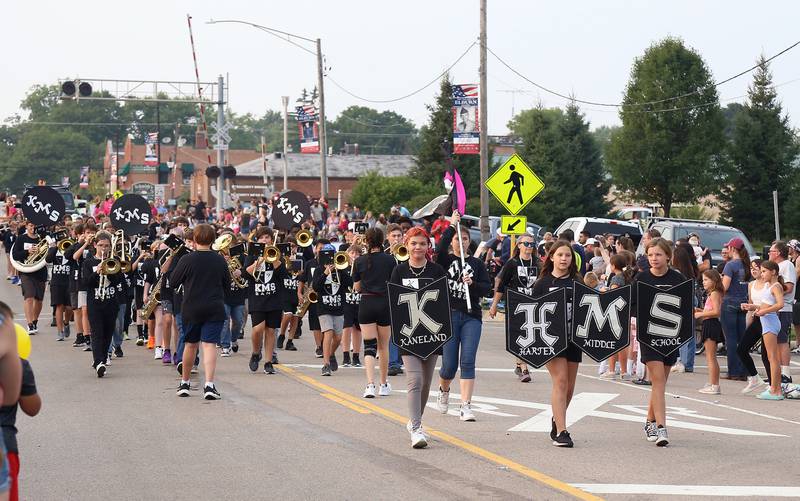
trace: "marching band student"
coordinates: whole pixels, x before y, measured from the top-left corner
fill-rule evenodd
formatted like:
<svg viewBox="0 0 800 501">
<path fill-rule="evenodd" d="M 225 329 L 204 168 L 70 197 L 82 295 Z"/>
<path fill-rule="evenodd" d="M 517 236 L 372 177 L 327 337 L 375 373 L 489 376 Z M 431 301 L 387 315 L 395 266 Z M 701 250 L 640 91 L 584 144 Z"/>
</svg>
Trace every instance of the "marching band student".
<svg viewBox="0 0 800 501">
<path fill-rule="evenodd" d="M 298 297 L 297 293 L 298 283 L 297 276 L 302 270 L 296 270 L 286 269 L 287 274 L 284 283 L 285 294 L 284 299 L 283 317 L 281 321 L 280 332 L 277 343 L 277 348 L 289 351 L 296 351 L 297 349 L 293 343 L 299 319 L 295 316 L 298 306 Z M 294 235 L 289 235 L 288 240 L 291 249 L 289 257 L 296 257 L 299 248 L 296 243 Z"/>
<path fill-rule="evenodd" d="M 460 420 L 471 422 L 477 420 L 471 408 L 471 399 L 474 388 L 475 376 L 475 361 L 482 329 L 482 316 L 481 299 L 490 290 L 492 285 L 482 261 L 470 255 L 463 257 L 468 251 L 470 240 L 469 232 L 466 227 L 461 227 L 460 241 L 456 233 L 456 228 L 460 221 L 460 214 L 455 210 L 450 219 L 450 225 L 441 236 L 436 257 L 436 262 L 447 271 L 447 281 L 450 298 L 453 337 L 444 345 L 443 350 L 437 406 L 441 413 L 446 414 L 448 410 L 450 386 L 460 366 L 460 391 L 461 395 Z M 472 308 L 468 309 L 466 299 L 468 293 Z"/>
<path fill-rule="evenodd" d="M 183 297 L 181 311 L 185 345 L 182 360 L 194 360 L 198 351 L 198 344 L 202 343 L 203 361 L 205 381 L 204 388 L 204 399 L 209 400 L 218 400 L 221 396 L 214 382 L 216 363 L 216 345 L 220 343 L 222 330 L 225 319 L 224 298 L 225 292 L 230 286 L 231 277 L 224 258 L 209 248 L 216 238 L 215 228 L 207 224 L 198 224 L 193 231 L 193 240 L 195 244 L 195 251 L 187 254 L 178 261 L 170 275 L 174 287 L 183 286 Z M 182 378 L 176 394 L 181 397 L 188 397 L 190 392 L 191 363 L 182 366 Z M 164 264 L 169 268 L 172 257 Z"/>
<path fill-rule="evenodd" d="M 389 303 L 386 286 L 397 263 L 391 255 L 383 252 L 384 234 L 379 228 L 369 228 L 364 237 L 368 253 L 355 259 L 353 275 L 354 289 L 361 297 L 358 314 L 358 321 L 364 341 L 364 362 L 367 384 L 363 394 L 363 398 L 375 398 L 376 390 L 374 377 L 375 359 L 379 353 L 380 396 L 387 396 L 392 392 L 388 381 L 389 349 L 391 341 Z"/>
<path fill-rule="evenodd" d="M 343 362 L 343 367 L 361 367 L 360 359 L 360 355 L 362 339 L 360 325 L 358 319 L 359 306 L 361 298 L 359 293 L 352 287 L 346 291 L 346 299 L 344 309 L 344 320 L 342 340 Z M 352 277 L 352 272 L 356 259 L 363 255 L 365 250 L 363 246 L 359 244 L 353 244 L 346 249 L 352 266 L 343 272 Z M 351 359 L 351 345 L 352 347 L 352 362 Z"/>
<path fill-rule="evenodd" d="M 518 237 L 513 257 L 506 262 L 497 277 L 496 287 L 489 313 L 490 318 L 496 318 L 498 304 L 509 287 L 521 293 L 532 296 L 533 292 L 533 287 L 538 275 L 537 259 L 534 255 L 534 249 L 535 245 L 532 235 L 526 233 Z M 532 380 L 529 370 L 525 362 L 518 360 L 516 364 L 520 382 L 527 383 Z"/>
<path fill-rule="evenodd" d="M 694 318 L 702 321 L 702 336 L 709 373 L 709 382 L 698 391 L 703 394 L 720 395 L 720 390 L 719 380 L 720 370 L 716 357 L 717 344 L 723 340 L 722 328 L 719 319 L 721 312 L 722 297 L 725 291 L 720 274 L 714 268 L 702 272 L 702 284 L 707 296 L 703 308 L 695 308 Z"/>
<path fill-rule="evenodd" d="M 252 283 L 242 271 L 241 266 L 240 269 L 234 271 L 230 288 L 226 290 L 225 299 L 225 308 L 226 318 L 221 340 L 221 357 L 230 357 L 232 352 L 238 352 L 239 347 L 238 342 L 239 335 L 244 326 L 245 318 L 245 302 L 252 288 Z M 241 265 L 245 265 L 244 261 L 245 255 L 233 257 L 227 255 L 227 259 L 238 259 Z M 244 287 L 236 287 L 233 279 L 242 279 Z M 237 245 L 237 240 L 235 236 L 232 245 Z"/>
<path fill-rule="evenodd" d="M 74 320 L 76 325 L 76 339 L 72 346 L 75 347 L 83 345 L 84 341 L 83 331 L 84 329 L 82 313 L 78 308 L 78 294 L 79 284 L 80 266 L 73 258 L 75 246 L 78 242 L 78 238 L 83 232 L 84 225 L 81 223 L 72 226 L 72 238 L 77 242 L 65 250 L 64 256 L 70 261 L 70 274 L 68 282 L 68 286 L 70 299 L 71 316 Z M 69 322 L 65 327 L 67 335 L 69 332 Z M 77 340 L 78 334 L 81 339 Z"/>
<path fill-rule="evenodd" d="M 178 334 L 176 342 L 176 350 L 173 354 L 173 361 L 179 374 L 183 375 L 183 368 L 182 359 L 185 348 L 185 330 L 183 326 L 182 312 L 183 298 L 183 285 L 175 286 L 173 309 L 175 322 Z M 184 234 L 185 237 L 184 244 L 189 251 L 194 251 L 195 247 L 194 238 L 192 229 L 187 229 Z M 187 253 L 181 253 L 171 259 L 169 264 L 170 268 L 174 268 Z M 199 358 L 198 354 L 191 365 L 190 373 L 195 374 L 198 372 Z"/>
<path fill-rule="evenodd" d="M 161 359 L 163 364 L 172 364 L 171 340 L 172 341 L 174 297 L 174 288 L 171 282 L 171 272 L 169 268 L 160 270 L 164 276 L 161 289 L 159 307 L 156 311 L 156 347 L 154 357 L 156 359 Z M 181 238 L 184 236 L 183 226 L 176 226 L 169 231 L 169 235 L 175 235 Z M 163 253 L 166 254 L 172 252 L 165 246 Z"/>
<path fill-rule="evenodd" d="M 137 334 L 136 346 L 143 346 L 147 340 L 147 336 L 146 332 L 147 326 L 147 320 L 142 318 L 141 310 L 144 306 L 144 302 L 145 276 L 143 272 L 144 265 L 148 260 L 152 259 L 152 255 L 148 249 L 133 249 L 136 257 L 132 266 L 134 282 L 134 311 Z"/>
<path fill-rule="evenodd" d="M 313 282 L 313 287 L 318 295 L 317 309 L 319 317 L 319 322 L 323 337 L 323 356 L 324 364 L 322 368 L 322 376 L 330 376 L 338 368 L 334 353 L 340 343 L 343 329 L 345 296 L 347 290 L 352 287 L 352 280 L 348 273 L 340 273 L 332 263 L 324 266 L 323 273 L 316 273 Z M 326 250 L 333 250 L 331 246 L 326 246 Z"/>
<path fill-rule="evenodd" d="M 107 370 L 107 356 L 116 324 L 121 298 L 117 287 L 123 280 L 121 273 L 111 274 L 103 274 L 100 268 L 102 261 L 111 256 L 111 235 L 104 231 L 96 233 L 94 244 L 95 254 L 84 258 L 82 265 L 82 276 L 83 284 L 87 291 L 87 310 L 92 330 L 91 343 L 91 349 L 93 356 L 93 368 L 96 372 L 98 378 L 102 378 Z"/>
<path fill-rule="evenodd" d="M 77 347 L 84 346 L 84 351 L 92 351 L 91 336 L 91 324 L 88 317 L 88 293 L 85 281 L 83 275 L 83 264 L 84 260 L 92 256 L 94 252 L 94 248 L 93 244 L 97 230 L 97 228 L 93 222 L 89 221 L 86 224 L 81 235 L 79 235 L 78 240 L 73 246 L 68 249 L 67 254 L 72 253 L 72 258 L 76 262 L 78 271 L 78 307 L 77 316 L 81 318 L 83 327 L 85 331 L 85 335 L 81 335 L 80 328 L 73 346 Z"/>
<path fill-rule="evenodd" d="M 52 243 L 48 251 L 46 258 L 47 262 L 52 264 L 50 287 L 51 306 L 55 308 L 55 318 L 58 332 L 57 337 L 57 341 L 64 341 L 68 334 L 68 322 L 65 326 L 64 318 L 71 312 L 71 303 L 69 289 L 73 263 L 62 251 L 57 248 L 55 243 Z"/>
<path fill-rule="evenodd" d="M 406 428 L 410 435 L 412 448 L 427 448 L 427 439 L 422 424 L 422 418 L 428 399 L 433 375 L 441 349 L 424 360 L 401 349 L 403 361 L 406 369 L 407 397 L 409 420 Z M 424 229 L 415 226 L 406 233 L 405 244 L 409 251 L 409 260 L 399 263 L 392 272 L 389 282 L 416 289 L 423 288 L 438 279 L 446 276 L 445 270 L 438 264 L 427 259 L 430 248 L 430 237 Z M 369 234 L 372 229 L 367 232 L 367 242 L 372 247 Z M 366 303 L 362 302 L 361 311 L 364 311 Z M 365 342 L 365 361 L 367 360 L 366 341 Z M 388 300 L 386 307 L 388 313 Z M 376 227 L 375 231 L 381 232 Z"/>
<path fill-rule="evenodd" d="M 571 448 L 574 444 L 566 427 L 566 413 L 574 393 L 576 378 L 579 364 L 582 360 L 582 354 L 579 348 L 572 342 L 568 342 L 568 347 L 545 365 L 552 379 L 551 405 L 553 416 L 551 427 L 550 437 L 554 446 Z M 571 318 L 571 306 L 573 281 L 582 281 L 580 276 L 572 247 L 569 241 L 559 239 L 550 248 L 540 276 L 533 288 L 533 297 L 539 297 L 552 291 L 562 288 L 566 289 L 567 305 L 567 319 Z"/>
<path fill-rule="evenodd" d="M 143 295 L 143 306 L 149 302 L 151 290 L 157 282 L 159 277 L 158 254 L 158 248 L 160 244 L 155 241 L 151 246 L 150 251 L 140 266 L 144 282 Z M 147 349 L 154 349 L 156 345 L 156 311 L 161 307 L 157 305 L 155 309 L 148 318 L 141 319 L 145 324 L 145 329 L 147 333 L 146 345 Z"/>
<path fill-rule="evenodd" d="M 318 268 L 320 268 L 317 256 L 323 247 L 330 244 L 329 240 L 322 238 L 316 240 L 313 251 L 314 257 L 306 260 L 303 267 L 303 271 L 298 277 L 298 286 L 297 290 L 298 300 L 298 304 L 302 304 L 307 287 L 312 287 L 313 279 Z M 308 307 L 307 314 L 309 326 L 313 333 L 316 347 L 315 354 L 317 358 L 323 358 L 322 339 L 317 308 L 317 304 L 313 303 Z M 304 256 L 308 257 L 307 246 Z"/>
<path fill-rule="evenodd" d="M 389 362 L 388 375 L 393 376 L 398 375 L 403 373 L 402 360 L 397 346 L 389 339 Z M 386 235 L 387 241 L 385 244 L 385 250 L 390 253 L 393 246 L 403 243 L 403 231 L 401 226 L 396 223 L 392 223 L 387 226 Z"/>
<path fill-rule="evenodd" d="M 677 361 L 679 351 L 675 350 L 668 356 L 663 355 L 644 343 L 640 342 L 641 361 L 646 365 L 647 373 L 652 385 L 646 421 L 644 428 L 647 440 L 651 442 L 655 442 L 657 446 L 666 446 L 669 442 L 666 426 L 666 414 L 665 389 L 671 368 Z M 642 270 L 634 280 L 632 312 L 636 311 L 637 288 L 639 283 L 645 283 L 656 287 L 667 288 L 681 284 L 687 279 L 678 271 L 669 267 L 672 259 L 672 248 L 666 240 L 660 237 L 651 239 L 645 248 L 649 269 Z M 647 327 L 637 322 L 637 328 L 642 329 Z"/>
<path fill-rule="evenodd" d="M 24 303 L 24 311 L 28 326 L 28 332 L 35 335 L 38 331 L 38 319 L 41 312 L 48 272 L 46 266 L 34 272 L 19 272 Z M 30 254 L 34 253 L 41 239 L 36 233 L 36 226 L 28 220 L 25 227 L 25 232 L 18 237 L 12 250 L 12 255 L 17 262 L 24 262 Z"/>
<path fill-rule="evenodd" d="M 250 371 L 256 372 L 262 356 L 262 346 L 267 360 L 264 365 L 263 371 L 267 374 L 275 374 L 272 360 L 272 356 L 275 345 L 275 330 L 280 328 L 281 320 L 283 315 L 285 267 L 281 259 L 277 259 L 274 263 L 265 262 L 262 252 L 262 255 L 250 258 L 246 270 L 249 276 L 253 278 L 253 286 L 250 290 L 248 301 L 248 306 L 252 321 L 252 353 L 249 364 Z M 255 236 L 257 242 L 269 247 L 273 242 L 273 230 L 264 226 L 257 228 Z"/>
</svg>

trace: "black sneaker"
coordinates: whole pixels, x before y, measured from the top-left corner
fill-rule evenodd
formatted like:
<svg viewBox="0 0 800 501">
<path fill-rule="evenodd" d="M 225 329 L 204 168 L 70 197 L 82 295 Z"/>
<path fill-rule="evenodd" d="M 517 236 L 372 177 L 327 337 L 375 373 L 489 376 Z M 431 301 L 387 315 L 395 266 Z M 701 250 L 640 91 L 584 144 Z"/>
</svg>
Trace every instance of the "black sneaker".
<svg viewBox="0 0 800 501">
<path fill-rule="evenodd" d="M 98 378 L 103 378 L 106 372 L 106 368 L 105 364 L 101 363 L 100 363 L 95 367 L 96 373 Z"/>
<path fill-rule="evenodd" d="M 271 363 L 274 364 L 279 364 L 279 362 L 276 354 L 273 353 L 271 360 Z"/>
<path fill-rule="evenodd" d="M 335 355 L 330 356 L 329 365 L 332 372 L 334 372 L 338 370 L 338 362 Z"/>
<path fill-rule="evenodd" d="M 352 366 L 355 367 L 361 367 L 362 365 L 360 361 L 360 354 L 358 353 L 353 353 L 352 360 Z"/>
<path fill-rule="evenodd" d="M 55 317 L 53 317 L 51 321 L 50 327 L 55 327 L 57 326 L 57 322 Z"/>
<path fill-rule="evenodd" d="M 261 354 L 259 353 L 253 353 L 251 356 L 249 363 L 249 368 L 251 372 L 255 372 L 259 369 L 258 368 L 261 358 Z"/>
<path fill-rule="evenodd" d="M 278 349 L 283 349 L 284 347 L 285 335 L 281 334 L 280 334 L 277 339 L 277 341 L 276 345 Z"/>
<path fill-rule="evenodd" d="M 36 333 L 36 332 L 32 323 L 28 323 L 28 331 L 29 335 L 35 335 Z"/>
<path fill-rule="evenodd" d="M 38 320 L 34 320 L 32 324 L 33 325 L 34 333 L 38 333 Z"/>
<path fill-rule="evenodd" d="M 791 376 L 783 375 L 782 373 L 781 378 L 781 383 L 784 384 L 788 384 L 793 383 L 792 378 Z"/>
<path fill-rule="evenodd" d="M 176 367 L 178 374 L 182 376 L 182 373 L 183 363 L 181 360 L 176 366 Z"/>
<path fill-rule="evenodd" d="M 231 345 L 231 349 L 234 353 L 238 352 L 239 348 L 238 342 L 237 341 L 233 341 Z"/>
<path fill-rule="evenodd" d="M 180 383 L 177 390 L 176 395 L 180 397 L 186 397 L 190 396 L 190 384 L 188 383 Z"/>
<path fill-rule="evenodd" d="M 353 364 L 351 364 L 350 353 L 348 352 L 344 352 L 343 355 L 343 361 L 342 366 L 345 367 L 349 367 Z"/>
<path fill-rule="evenodd" d="M 558 447 L 573 448 L 573 442 L 571 438 L 569 433 L 565 430 L 557 436 L 553 442 L 552 442 L 554 446 Z"/>
<path fill-rule="evenodd" d="M 266 374 L 275 374 L 275 370 L 273 366 L 273 363 L 269 362 L 265 362 L 263 372 Z"/>
<path fill-rule="evenodd" d="M 217 400 L 221 398 L 221 396 L 215 386 L 206 385 L 204 388 L 204 400 Z"/>
<path fill-rule="evenodd" d="M 388 371 L 388 376 L 396 376 L 400 374 L 400 370 L 399 367 L 395 366 L 389 366 Z"/>
<path fill-rule="evenodd" d="M 137 339 L 136 341 L 136 345 L 139 346 L 143 346 L 145 343 L 146 339 L 145 339 L 143 334 L 140 334 Z"/>
<path fill-rule="evenodd" d="M 285 346 L 285 351 L 297 351 L 297 349 L 294 344 L 292 340 L 290 339 L 291 340 L 287 340 Z"/>
<path fill-rule="evenodd" d="M 552 441 L 556 441 L 557 435 L 558 435 L 557 431 L 557 427 L 555 422 L 554 419 L 551 419 L 551 424 L 552 424 L 550 433 L 550 437 Z"/>
<path fill-rule="evenodd" d="M 119 358 L 123 358 L 123 351 L 121 347 L 122 346 L 117 346 L 116 348 L 115 346 L 114 353 L 115 357 Z"/>
<path fill-rule="evenodd" d="M 83 351 L 87 352 L 91 352 L 92 351 L 91 344 L 91 336 L 86 336 L 85 339 L 85 345 Z"/>
<path fill-rule="evenodd" d="M 321 374 L 323 376 L 331 376 L 332 374 L 332 372 L 330 366 L 326 364 L 322 367 Z"/>
<path fill-rule="evenodd" d="M 72 346 L 75 347 L 80 347 L 84 345 L 85 344 L 85 340 L 84 336 L 81 332 L 80 334 L 77 334 L 75 341 L 74 341 Z"/>
<path fill-rule="evenodd" d="M 321 346 L 318 346 L 316 349 L 315 354 L 316 358 L 323 358 L 323 351 Z"/>
</svg>

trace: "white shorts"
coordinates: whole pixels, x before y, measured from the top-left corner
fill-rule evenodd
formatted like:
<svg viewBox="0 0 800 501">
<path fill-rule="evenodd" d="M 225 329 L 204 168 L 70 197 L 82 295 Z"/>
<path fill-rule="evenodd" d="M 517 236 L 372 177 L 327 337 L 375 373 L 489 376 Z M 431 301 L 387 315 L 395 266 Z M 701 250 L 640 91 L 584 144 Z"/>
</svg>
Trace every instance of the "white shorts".
<svg viewBox="0 0 800 501">
<path fill-rule="evenodd" d="M 87 306 L 87 302 L 88 292 L 86 291 L 78 291 L 78 308 L 82 308 Z"/>
<path fill-rule="evenodd" d="M 319 315 L 319 319 L 320 329 L 323 333 L 327 331 L 332 331 L 336 334 L 341 334 L 343 331 L 344 315 Z"/>
</svg>

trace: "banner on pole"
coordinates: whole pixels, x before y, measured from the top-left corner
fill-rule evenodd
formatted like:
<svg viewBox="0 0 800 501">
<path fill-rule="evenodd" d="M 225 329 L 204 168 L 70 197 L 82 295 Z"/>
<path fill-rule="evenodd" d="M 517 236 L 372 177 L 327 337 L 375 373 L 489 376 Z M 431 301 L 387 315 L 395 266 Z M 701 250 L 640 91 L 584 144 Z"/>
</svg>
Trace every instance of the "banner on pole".
<svg viewBox="0 0 800 501">
<path fill-rule="evenodd" d="M 89 187 L 89 174 L 90 166 L 82 166 L 80 169 L 80 178 L 79 187 L 84 189 Z"/>
<path fill-rule="evenodd" d="M 319 153 L 320 150 L 318 126 L 317 121 L 318 117 L 316 109 L 313 105 L 308 104 L 295 107 L 300 137 L 301 149 L 301 153 Z"/>
<path fill-rule="evenodd" d="M 479 154 L 480 144 L 479 103 L 479 86 L 475 84 L 452 85 L 453 115 L 453 154 Z"/>
<path fill-rule="evenodd" d="M 148 133 L 145 137 L 145 154 L 144 165 L 149 166 L 158 166 L 158 153 L 157 148 L 159 147 L 158 142 L 158 132 Z"/>
</svg>

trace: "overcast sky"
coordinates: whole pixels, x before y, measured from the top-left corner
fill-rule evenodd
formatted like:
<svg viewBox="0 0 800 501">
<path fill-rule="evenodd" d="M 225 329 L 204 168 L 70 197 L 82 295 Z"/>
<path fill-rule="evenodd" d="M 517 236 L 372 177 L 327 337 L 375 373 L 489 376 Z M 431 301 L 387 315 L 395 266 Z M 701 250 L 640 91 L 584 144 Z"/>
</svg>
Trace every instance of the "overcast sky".
<svg viewBox="0 0 800 501">
<path fill-rule="evenodd" d="M 32 85 L 70 77 L 158 80 L 195 80 L 186 14 L 192 15 L 201 80 L 214 80 L 219 73 L 230 75 L 231 108 L 238 113 L 262 114 L 267 109 L 281 109 L 281 95 L 290 95 L 292 104 L 303 87 L 312 88 L 316 81 L 316 58 L 290 44 L 255 29 L 240 25 L 205 24 L 210 19 L 241 19 L 321 40 L 331 77 L 354 94 L 371 99 L 390 99 L 403 96 L 427 84 L 452 63 L 479 34 L 479 1 L 303 1 L 151 1 L 125 2 L 90 0 L 71 1 L 4 1 L 0 35 L 3 45 L 0 118 L 19 113 L 19 103 Z M 667 35 L 678 36 L 701 54 L 718 81 L 751 66 L 762 51 L 769 56 L 799 40 L 800 3 L 788 1 L 760 3 L 740 1 L 578 1 L 564 2 L 488 0 L 488 46 L 528 78 L 557 91 L 591 101 L 620 102 L 633 60 L 653 42 Z M 537 90 L 489 57 L 488 76 L 489 134 L 504 134 L 514 106 L 517 112 L 541 102 L 544 106 L 563 106 L 564 100 Z M 413 96 L 391 104 L 372 104 L 352 98 L 328 81 L 326 85 L 326 104 L 329 120 L 349 105 L 357 104 L 399 112 L 419 126 L 427 121 L 426 103 L 431 103 L 439 86 L 433 85 Z M 780 97 L 795 126 L 800 113 L 800 46 L 773 62 L 772 69 Z M 455 83 L 477 83 L 479 58 L 477 45 L 450 72 Z M 747 75 L 719 88 L 723 106 L 732 100 L 741 101 L 751 79 Z M 620 123 L 616 111 L 583 107 L 593 127 Z"/>
</svg>

